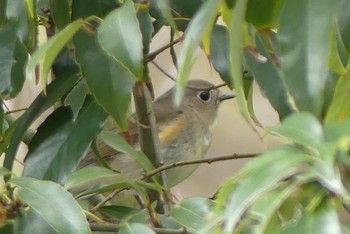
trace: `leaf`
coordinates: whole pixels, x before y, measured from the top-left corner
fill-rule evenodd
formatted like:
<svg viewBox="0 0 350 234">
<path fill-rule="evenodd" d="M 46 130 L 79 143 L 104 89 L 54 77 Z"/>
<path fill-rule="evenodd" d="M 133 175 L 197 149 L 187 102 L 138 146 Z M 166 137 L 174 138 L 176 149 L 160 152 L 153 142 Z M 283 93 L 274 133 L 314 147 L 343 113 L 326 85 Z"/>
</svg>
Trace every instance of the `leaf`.
<svg viewBox="0 0 350 234">
<path fill-rule="evenodd" d="M 280 125 L 269 129 L 274 132 L 296 143 L 304 146 L 308 148 L 311 147 L 317 149 L 324 139 L 322 126 L 320 122 L 311 114 L 307 112 L 303 112 L 299 113 L 295 113 L 285 118 Z"/>
<path fill-rule="evenodd" d="M 119 221 L 124 218 L 131 215 L 136 213 L 140 211 L 137 209 L 125 206 L 116 206 L 112 205 L 110 206 L 104 206 L 99 209 L 99 212 L 105 216 L 107 216 L 110 218 L 112 218 Z"/>
<path fill-rule="evenodd" d="M 6 1 L 8 0 L 0 0 L 0 28 L 2 28 L 5 22 L 6 18 Z"/>
<path fill-rule="evenodd" d="M 311 111 L 315 116 L 320 117 L 323 103 L 323 89 L 324 91 L 328 70 L 328 58 L 333 27 L 337 4 L 333 1 L 323 0 L 285 0 L 281 13 L 280 22 L 280 28 L 278 31 L 278 35 L 280 43 L 280 47 L 281 67 L 286 84 L 290 94 L 293 98 L 297 107 L 301 111 Z"/>
<path fill-rule="evenodd" d="M 114 58 L 115 62 L 121 63 L 125 67 L 134 75 L 136 79 L 141 80 L 143 69 L 142 36 L 136 16 L 134 5 L 132 0 L 126 0 L 122 6 L 108 14 L 105 19 L 98 28 L 98 42 L 108 55 Z"/>
<path fill-rule="evenodd" d="M 26 210 L 20 215 L 22 216 L 17 216 L 14 222 L 13 228 L 14 234 L 25 234 L 42 233 L 46 233 L 50 234 L 55 232 L 51 226 L 34 210 L 32 209 L 28 209 Z"/>
<path fill-rule="evenodd" d="M 102 18 L 106 15 L 111 11 L 120 6 L 120 1 L 92 0 L 75 0 L 70 2 L 72 2 L 72 19 L 75 20 L 81 18 L 86 18 L 91 16 L 94 15 L 98 17 Z"/>
<path fill-rule="evenodd" d="M 104 131 L 100 134 L 100 135 L 104 142 L 111 147 L 116 150 L 120 152 L 125 153 L 131 156 L 135 162 L 136 162 L 144 169 L 148 172 L 154 169 L 153 165 L 149 160 L 146 155 L 143 154 L 143 152 L 137 150 L 128 144 L 124 138 L 112 132 Z"/>
<path fill-rule="evenodd" d="M 71 23 L 70 14 L 71 10 L 69 5 L 70 1 L 68 0 L 50 0 L 50 11 L 56 27 L 60 30 L 70 23 Z"/>
<path fill-rule="evenodd" d="M 350 53 L 350 2 L 346 0 L 339 0 L 338 6 L 337 11 L 338 9 L 337 16 L 337 22 L 338 30 L 340 34 L 340 37 L 349 55 Z"/>
<path fill-rule="evenodd" d="M 325 118 L 326 122 L 337 121 L 341 121 L 347 119 L 350 115 L 350 107 L 348 104 L 350 100 L 350 80 L 348 76 L 341 76 L 338 80 L 333 94 L 333 98 L 329 107 L 327 111 L 326 116 Z"/>
<path fill-rule="evenodd" d="M 141 31 L 142 35 L 143 49 L 143 54 L 148 54 L 151 41 L 152 41 L 152 36 L 154 32 L 154 28 L 152 24 L 152 18 L 149 12 L 149 8 L 144 8 L 140 7 L 137 12 L 137 18 L 139 23 L 139 27 Z"/>
<path fill-rule="evenodd" d="M 220 25 L 215 25 L 212 30 L 210 42 L 210 59 L 215 69 L 220 75 L 221 79 L 224 80 L 227 85 L 231 88 L 233 88 L 233 84 L 231 79 L 230 70 L 229 54 L 228 43 L 229 43 L 228 38 L 228 32 L 227 27 Z"/>
<path fill-rule="evenodd" d="M 226 186 L 232 186 L 232 182 L 239 180 L 239 183 L 233 193 L 229 196 L 227 205 L 220 219 L 224 219 L 225 223 L 224 230 L 229 233 L 232 233 L 233 228 L 234 228 L 242 215 L 253 202 L 277 186 L 279 182 L 293 174 L 299 170 L 301 166 L 308 162 L 310 160 L 309 156 L 299 149 L 288 147 L 282 148 L 270 151 L 249 162 L 243 169 L 230 180 L 226 182 L 227 185 L 224 184 L 221 189 L 227 190 Z M 207 228 L 217 225 L 218 220 L 210 222 Z M 218 199 L 224 199 L 221 192 L 218 195 Z"/>
<path fill-rule="evenodd" d="M 276 27 L 278 18 L 283 1 L 279 0 L 267 0 L 263 1 L 257 0 L 249 0 L 248 2 L 246 16 L 246 21 L 254 25 L 255 27 L 260 28 L 272 28 Z"/>
<path fill-rule="evenodd" d="M 4 27 L 0 28 L 0 51 L 1 49 L 0 58 L 0 93 L 2 98 L 6 99 L 14 97 L 21 91 L 25 78 L 23 73 L 25 64 L 28 56 L 25 48 L 22 43 L 18 40 L 17 35 L 17 27 L 14 21 L 9 21 Z"/>
<path fill-rule="evenodd" d="M 127 115 L 128 115 L 132 89 L 135 82 L 133 75 L 119 63 L 118 63 L 108 56 L 99 48 L 96 37 L 93 35 L 81 32 L 75 36 L 74 41 L 76 52 L 76 58 L 81 67 L 81 71 L 87 83 L 89 89 L 94 96 L 99 105 L 101 105 L 106 112 L 111 115 L 118 125 L 124 130 L 127 128 Z"/>
<path fill-rule="evenodd" d="M 49 181 L 42 181 L 30 178 L 22 177 L 10 179 L 10 183 L 21 188 L 18 192 L 19 198 L 38 213 L 56 232 L 63 233 L 91 233 L 88 223 L 82 210 L 78 203 L 74 199 L 71 194 L 66 191 L 59 185 Z"/>
<path fill-rule="evenodd" d="M 185 37 L 181 55 L 180 55 L 178 67 L 177 81 L 176 86 L 175 101 L 177 105 L 179 104 L 183 95 L 187 82 L 190 72 L 191 67 L 195 56 L 195 51 L 200 45 L 205 34 L 210 31 L 216 19 L 221 1 L 217 0 L 211 0 L 204 3 L 191 22 L 190 26 L 188 28 L 185 33 Z"/>
<path fill-rule="evenodd" d="M 78 114 L 82 107 L 85 99 L 88 92 L 88 89 L 85 81 L 83 80 L 82 80 L 71 90 L 67 96 L 64 101 L 64 105 L 66 106 L 70 106 L 71 109 L 73 113 L 73 120 L 75 121 L 78 115 Z"/>
<path fill-rule="evenodd" d="M 131 180 L 118 173 L 106 168 L 100 167 L 95 167 L 89 166 L 77 171 L 76 171 L 69 175 L 65 183 L 65 188 L 68 190 L 77 187 L 79 187 L 96 182 L 103 182 L 107 180 L 111 183 L 129 183 L 130 185 L 134 184 L 133 180 Z"/>
<path fill-rule="evenodd" d="M 273 107 L 278 113 L 280 118 L 281 119 L 290 114 L 292 110 L 289 103 L 287 95 L 287 91 L 284 83 L 281 76 L 280 77 L 280 72 L 274 64 L 271 57 L 268 53 L 262 42 L 261 36 L 256 38 L 257 49 L 256 53 L 259 53 L 259 55 L 263 56 L 268 60 L 264 61 L 260 61 L 256 59 L 252 55 L 249 50 L 245 50 L 244 57 L 246 62 L 251 69 L 255 79 L 259 85 L 264 96 L 266 96 Z"/>
<path fill-rule="evenodd" d="M 29 79 L 35 80 L 35 70 L 38 64 L 39 68 L 39 76 L 41 80 L 42 86 L 44 88 L 46 84 L 48 74 L 55 59 L 59 53 L 63 48 L 72 38 L 83 25 L 84 21 L 80 19 L 70 24 L 52 37 L 46 42 L 38 49 L 37 49 L 29 60 L 26 69 L 26 74 Z"/>
<path fill-rule="evenodd" d="M 118 234 L 136 234 L 140 233 L 145 234 L 157 234 L 153 230 L 146 225 L 145 224 L 137 223 L 125 223 L 120 229 L 118 232 Z"/>
<path fill-rule="evenodd" d="M 40 93 L 31 105 L 17 121 L 17 125 L 14 131 L 7 151 L 5 156 L 4 165 L 7 169 L 12 169 L 14 159 L 20 143 L 24 136 L 27 130 L 34 121 L 46 110 L 50 107 L 75 85 L 79 78 L 76 72 L 77 72 L 75 64 L 74 63 L 69 66 L 67 65 L 64 72 L 59 76 L 51 83 L 47 87 L 47 91 L 45 96 L 43 93 Z M 71 57 L 67 57 L 69 58 L 63 60 L 66 64 L 70 64 L 72 62 Z"/>
<path fill-rule="evenodd" d="M 212 211 L 214 204 L 211 200 L 204 198 L 192 198 L 182 201 L 181 204 L 177 207 L 170 211 L 170 216 L 177 222 L 183 226 L 191 232 L 197 232 L 206 225 L 208 221 Z"/>
<path fill-rule="evenodd" d="M 11 174 L 11 170 L 10 172 L 9 170 L 5 168 L 0 166 L 0 177 L 7 176 L 5 175 L 10 175 Z"/>
<path fill-rule="evenodd" d="M 72 123 L 72 118 L 71 113 L 68 108 L 59 108 L 45 121 L 30 144 L 24 171 L 24 175 L 40 179 L 46 179 L 61 183 L 64 182 L 69 173 L 75 170 L 80 160 L 87 152 L 92 141 L 102 129 L 105 120 L 107 116 L 97 104 L 91 98 L 87 98 L 82 108 L 76 121 Z M 56 126 L 54 123 L 60 123 Z"/>
<path fill-rule="evenodd" d="M 164 24 L 164 23 L 168 23 L 172 29 L 172 30 L 177 31 L 178 31 L 175 20 L 174 19 L 172 16 L 171 11 L 171 4 L 170 6 L 171 1 L 169 0 L 160 1 L 154 0 L 150 0 L 150 12 L 152 15 L 160 25 L 161 26 L 165 25 Z"/>
</svg>

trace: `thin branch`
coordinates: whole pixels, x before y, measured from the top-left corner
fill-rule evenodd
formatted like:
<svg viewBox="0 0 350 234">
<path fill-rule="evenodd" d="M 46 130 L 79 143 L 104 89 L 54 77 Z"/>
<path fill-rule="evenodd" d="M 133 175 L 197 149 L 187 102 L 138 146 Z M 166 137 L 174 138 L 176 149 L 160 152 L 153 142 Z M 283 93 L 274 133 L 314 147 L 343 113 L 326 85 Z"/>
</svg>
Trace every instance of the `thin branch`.
<svg viewBox="0 0 350 234">
<path fill-rule="evenodd" d="M 176 82 L 176 79 L 171 75 L 164 70 L 166 69 L 164 69 L 157 64 L 156 62 L 152 61 L 151 62 L 152 64 L 166 76 L 173 81 Z"/>
<path fill-rule="evenodd" d="M 25 111 L 29 108 L 18 108 L 20 109 L 10 110 L 5 112 L 4 114 L 7 115 L 19 112 Z"/>
<path fill-rule="evenodd" d="M 156 56 L 163 52 L 165 50 L 169 48 L 183 40 L 184 37 L 182 36 L 180 37 L 175 40 L 174 40 L 166 45 L 160 48 L 155 51 L 150 53 L 144 57 L 144 63 L 147 63 L 154 60 Z"/>
<path fill-rule="evenodd" d="M 144 180 L 157 174 L 161 172 L 172 168 L 186 165 L 201 164 L 205 163 L 210 164 L 216 162 L 229 160 L 238 159 L 254 158 L 259 154 L 236 154 L 235 152 L 235 154 L 224 156 L 217 157 L 213 158 L 202 159 L 196 160 L 182 161 L 164 165 L 159 167 L 136 179 L 137 180 Z M 128 188 L 125 188 L 121 189 L 115 190 L 94 207 L 89 211 L 93 213 L 95 212 L 116 195 L 121 192 L 127 189 Z"/>
</svg>

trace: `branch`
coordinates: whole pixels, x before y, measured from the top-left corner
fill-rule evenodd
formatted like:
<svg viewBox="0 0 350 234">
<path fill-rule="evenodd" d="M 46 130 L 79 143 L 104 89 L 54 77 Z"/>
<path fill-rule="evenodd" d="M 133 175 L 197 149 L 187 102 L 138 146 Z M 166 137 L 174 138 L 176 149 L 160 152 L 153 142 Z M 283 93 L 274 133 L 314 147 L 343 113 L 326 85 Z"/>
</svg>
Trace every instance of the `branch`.
<svg viewBox="0 0 350 234">
<path fill-rule="evenodd" d="M 150 53 L 144 57 L 144 63 L 147 63 L 154 60 L 156 56 L 163 52 L 165 50 L 169 48 L 183 40 L 183 36 L 182 36 L 178 38 L 177 39 L 172 41 L 166 45 L 160 48 L 155 51 Z"/>
</svg>

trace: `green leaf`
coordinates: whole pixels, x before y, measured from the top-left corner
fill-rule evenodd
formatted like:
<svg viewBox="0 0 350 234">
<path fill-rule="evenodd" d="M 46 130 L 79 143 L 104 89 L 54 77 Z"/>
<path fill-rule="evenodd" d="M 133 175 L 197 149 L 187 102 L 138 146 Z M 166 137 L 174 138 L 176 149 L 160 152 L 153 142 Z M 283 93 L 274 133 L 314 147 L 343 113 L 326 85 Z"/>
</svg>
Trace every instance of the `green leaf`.
<svg viewBox="0 0 350 234">
<path fill-rule="evenodd" d="M 55 232 L 51 226 L 34 210 L 32 209 L 28 209 L 19 216 L 18 215 L 14 221 L 13 229 L 14 233 L 15 234 L 24 234 L 43 233 L 55 233 Z"/>
<path fill-rule="evenodd" d="M 42 181 L 30 178 L 22 177 L 10 179 L 10 183 L 21 188 L 18 192 L 19 198 L 38 213 L 57 233 L 91 233 L 88 223 L 81 208 L 71 195 L 59 185 L 49 181 Z"/>
<path fill-rule="evenodd" d="M 249 0 L 248 2 L 246 16 L 246 21 L 252 24 L 258 28 L 271 28 L 276 27 L 277 22 L 280 11 L 283 1 L 281 0 L 267 0 L 263 1 L 257 0 Z"/>
<path fill-rule="evenodd" d="M 98 103 L 102 106 L 105 111 L 111 115 L 121 128 L 124 131 L 127 127 L 127 118 L 131 98 L 131 94 L 135 81 L 133 75 L 119 63 L 114 60 L 103 52 L 98 45 L 96 37 L 90 34 L 79 32 L 74 39 L 76 51 L 76 57 L 81 67 L 82 73 L 87 82 L 88 87 Z"/>
<path fill-rule="evenodd" d="M 41 80 L 42 87 L 45 87 L 47 81 L 47 77 L 53 63 L 55 59 L 59 53 L 63 48 L 72 38 L 82 26 L 84 23 L 84 21 L 80 19 L 72 23 L 56 34 L 52 37 L 46 42 L 38 49 L 37 49 L 29 60 L 26 69 L 26 74 L 29 79 L 35 80 L 35 71 L 37 64 L 39 67 L 39 76 Z"/>
<path fill-rule="evenodd" d="M 206 1 L 195 16 L 192 21 L 185 34 L 185 37 L 182 52 L 179 59 L 177 79 L 176 87 L 175 102 L 179 104 L 183 95 L 194 59 L 195 51 L 200 45 L 205 34 L 211 30 L 216 19 L 221 1 L 217 0 L 212 0 L 210 1 Z"/>
<path fill-rule="evenodd" d="M 348 103 L 350 102 L 350 94 L 349 96 L 350 88 L 350 80 L 348 76 L 341 76 L 338 80 L 333 94 L 333 98 L 326 114 L 326 119 L 325 117 L 326 122 L 337 121 L 341 121 L 347 119 L 350 115 L 350 107 Z"/>
<path fill-rule="evenodd" d="M 183 226 L 187 229 L 192 232 L 197 232 L 203 228 L 207 223 L 213 210 L 214 204 L 210 199 L 202 198 L 191 198 L 183 201 L 181 203 L 178 207 L 176 207 L 170 212 L 170 216 L 177 222 Z"/>
<path fill-rule="evenodd" d="M 338 30 L 340 34 L 340 37 L 349 55 L 350 53 L 350 2 L 346 0 L 339 0 L 339 5 L 337 9 L 338 10 L 337 15 L 337 22 Z"/>
<path fill-rule="evenodd" d="M 175 28 L 173 26 L 173 30 L 179 29 L 177 30 L 183 31 L 187 30 L 188 27 L 190 23 L 194 18 L 203 5 L 205 1 L 201 0 L 190 0 L 192 1 L 184 0 L 179 0 L 173 1 L 175 0 L 170 0 L 170 5 L 171 11 L 177 27 Z"/>
<path fill-rule="evenodd" d="M 1 29 L 4 24 L 6 19 L 6 4 L 7 0 L 0 0 L 0 27 Z"/>
<path fill-rule="evenodd" d="M 210 59 L 215 69 L 220 75 L 221 79 L 224 80 L 227 85 L 231 88 L 233 88 L 233 84 L 231 78 L 230 72 L 230 68 L 228 44 L 229 43 L 228 38 L 228 32 L 227 27 L 220 25 L 215 25 L 212 30 L 210 42 Z"/>
<path fill-rule="evenodd" d="M 133 180 L 131 180 L 118 173 L 106 168 L 100 167 L 92 167 L 90 166 L 77 171 L 76 171 L 69 175 L 65 183 L 65 188 L 68 190 L 73 188 L 82 186 L 96 182 L 101 182 L 110 181 L 110 183 L 129 183 L 130 185 L 134 184 Z"/>
<path fill-rule="evenodd" d="M 137 209 L 125 206 L 116 206 L 110 205 L 112 206 L 104 206 L 99 209 L 99 212 L 105 216 L 109 216 L 108 217 L 119 221 L 126 217 L 130 216 L 131 214 L 135 214 L 140 211 Z"/>
<path fill-rule="evenodd" d="M 143 49 L 143 54 L 148 54 L 151 41 L 152 41 L 152 36 L 154 32 L 154 29 L 152 23 L 152 19 L 148 8 L 144 9 L 145 8 L 140 7 L 137 13 L 137 18 L 139 23 L 139 27 L 141 31 L 142 35 Z"/>
<path fill-rule="evenodd" d="M 25 0 L 27 1 L 19 0 L 7 0 L 6 17 L 10 20 L 16 22 L 17 33 L 18 39 L 19 37 L 20 42 L 24 44 L 28 52 L 31 53 L 36 49 L 37 43 L 37 24 L 35 8 L 35 0 Z"/>
<path fill-rule="evenodd" d="M 5 175 L 10 175 L 11 173 L 12 172 L 7 169 L 1 166 L 0 167 L 0 177 L 7 176 Z"/>
<path fill-rule="evenodd" d="M 311 114 L 307 112 L 303 112 L 299 113 L 295 113 L 289 116 L 283 120 L 281 124 L 275 127 L 269 128 L 274 132 L 296 143 L 304 146 L 308 148 L 311 147 L 317 149 L 324 139 L 323 133 L 323 129 L 321 124 L 316 117 Z"/>
<path fill-rule="evenodd" d="M 69 93 L 65 99 L 64 101 L 64 105 L 66 106 L 70 106 L 71 109 L 73 113 L 73 117 L 74 121 L 75 121 L 78 115 L 78 114 L 82 107 L 85 99 L 88 92 L 88 89 L 85 81 L 83 80 L 81 80 Z"/>
<path fill-rule="evenodd" d="M 161 27 L 166 23 L 168 23 L 172 29 L 172 30 L 177 31 L 178 31 L 174 18 L 172 17 L 171 10 L 170 0 L 159 1 L 155 0 L 150 0 L 150 12 L 152 15 L 156 20 L 155 22 Z"/>
<path fill-rule="evenodd" d="M 128 69 L 134 75 L 136 79 L 141 80 L 143 71 L 142 35 L 139 26 L 134 5 L 132 0 L 126 0 L 122 6 L 108 14 L 98 29 L 98 40 L 100 45 L 105 51 L 109 55 Z"/>
<path fill-rule="evenodd" d="M 19 92 L 22 88 L 25 78 L 23 73 L 25 64 L 28 56 L 25 48 L 22 44 L 17 37 L 17 26 L 13 21 L 9 21 L 4 27 L 0 28 L 0 51 L 1 49 L 0 58 L 0 92 L 1 96 L 5 99 L 15 97 Z"/>
<path fill-rule="evenodd" d="M 60 30 L 62 29 L 71 22 L 70 15 L 71 10 L 69 5 L 71 1 L 67 0 L 50 0 L 50 11 L 56 27 Z"/>
<path fill-rule="evenodd" d="M 286 84 L 290 94 L 293 98 L 297 107 L 301 111 L 309 111 L 318 117 L 321 115 L 323 100 L 323 92 L 326 82 L 328 70 L 328 60 L 331 38 L 336 10 L 337 5 L 336 1 L 320 0 L 285 0 L 281 13 L 280 22 L 280 28 L 278 32 L 280 47 L 281 67 Z"/>
<path fill-rule="evenodd" d="M 348 118 L 347 120 L 340 122 L 334 122 L 326 123 L 324 127 L 324 135 L 325 141 L 336 141 L 344 137 L 348 137 L 350 132 L 350 121 Z"/>
<path fill-rule="evenodd" d="M 240 179 L 236 189 L 230 196 L 228 199 L 228 203 L 222 216 L 225 222 L 225 231 L 231 233 L 242 215 L 253 202 L 277 186 L 279 182 L 301 169 L 299 168 L 310 160 L 309 156 L 299 149 L 288 147 L 273 150 L 262 155 L 248 163 L 237 175 L 223 185 L 223 189 L 227 186 L 232 186 L 232 181 L 237 181 Z M 217 225 L 214 221 L 209 223 L 208 227 Z M 218 195 L 218 199 L 222 199 L 220 192 Z"/>
<path fill-rule="evenodd" d="M 24 113 L 17 121 L 17 126 L 13 133 L 11 141 L 5 156 L 4 165 L 7 169 L 12 169 L 13 164 L 19 145 L 25 134 L 27 130 L 36 119 L 46 110 L 50 107 L 75 85 L 79 78 L 77 74 L 77 67 L 72 61 L 70 57 L 61 61 L 71 65 L 65 67 L 65 71 L 59 76 L 56 76 L 55 80 L 47 86 L 47 91 L 45 96 L 42 92 L 38 96 L 30 106 Z"/>
<path fill-rule="evenodd" d="M 131 156 L 135 162 L 137 162 L 141 167 L 147 171 L 150 171 L 154 168 L 152 164 L 149 160 L 146 155 L 143 154 L 143 152 L 137 150 L 128 144 L 124 138 L 112 132 L 104 131 L 100 134 L 100 135 L 104 142 L 111 147 L 116 150 L 120 152 L 125 153 Z"/>
<path fill-rule="evenodd" d="M 106 15 L 111 11 L 120 6 L 121 1 L 99 0 L 75 0 L 70 2 L 72 2 L 72 19 L 75 20 L 81 18 L 86 18 L 91 16 L 94 15 L 99 17 L 102 18 Z"/>
<path fill-rule="evenodd" d="M 120 229 L 118 232 L 118 234 L 136 234 L 140 233 L 145 234 L 157 234 L 153 230 L 146 225 L 141 223 L 125 223 Z"/>
<path fill-rule="evenodd" d="M 69 173 L 75 170 L 82 156 L 86 154 L 92 141 L 103 128 L 103 124 L 107 116 L 103 111 L 91 98 L 87 98 L 82 108 L 76 121 L 72 123 L 72 117 L 69 108 L 60 108 L 55 111 L 40 128 L 30 144 L 24 171 L 24 175 L 34 177 L 40 179 L 46 179 L 58 182 L 64 182 Z M 57 122 L 61 124 L 55 126 Z M 65 117 L 63 119 L 62 113 Z"/>
</svg>

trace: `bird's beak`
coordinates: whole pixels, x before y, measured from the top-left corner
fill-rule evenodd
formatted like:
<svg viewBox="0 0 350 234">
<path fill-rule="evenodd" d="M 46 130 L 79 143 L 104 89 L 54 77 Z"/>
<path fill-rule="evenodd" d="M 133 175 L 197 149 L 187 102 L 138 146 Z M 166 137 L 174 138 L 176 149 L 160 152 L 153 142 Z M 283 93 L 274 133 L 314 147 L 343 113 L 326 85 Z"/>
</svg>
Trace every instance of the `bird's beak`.
<svg viewBox="0 0 350 234">
<path fill-rule="evenodd" d="M 225 100 L 231 99 L 236 97 L 236 95 L 232 94 L 224 94 L 219 97 L 219 101 L 221 102 Z"/>
</svg>

